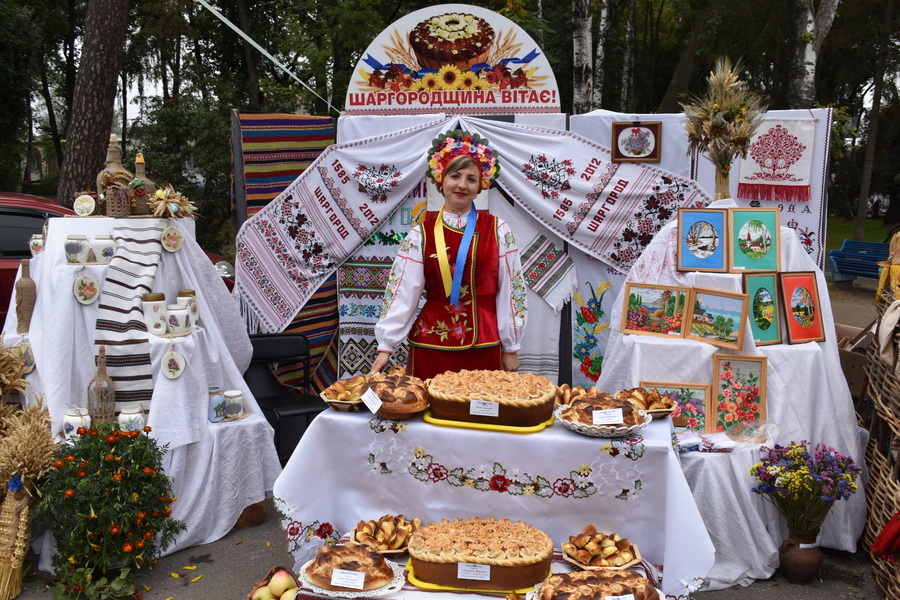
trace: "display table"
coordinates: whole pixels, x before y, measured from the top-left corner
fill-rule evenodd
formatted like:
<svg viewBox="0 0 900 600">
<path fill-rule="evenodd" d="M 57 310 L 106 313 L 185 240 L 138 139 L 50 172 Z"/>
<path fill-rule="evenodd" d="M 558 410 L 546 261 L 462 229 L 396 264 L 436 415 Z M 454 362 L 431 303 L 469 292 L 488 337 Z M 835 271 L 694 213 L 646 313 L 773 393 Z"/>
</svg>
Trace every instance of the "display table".
<svg viewBox="0 0 900 600">
<path fill-rule="evenodd" d="M 526 521 L 550 535 L 557 547 L 591 523 L 600 531 L 619 533 L 636 543 L 644 559 L 664 571 L 661 588 L 671 597 L 685 598 L 698 587 L 714 562 L 714 550 L 673 449 L 671 421 L 652 423 L 637 437 L 618 439 L 593 438 L 574 433 L 558 422 L 537 434 L 516 434 L 434 426 L 417 418 L 399 422 L 379 420 L 369 413 L 348 413 L 329 410 L 319 414 L 305 434 L 273 487 L 277 505 L 282 513 L 296 570 L 309 558 L 328 535 L 339 536 L 353 528 L 358 521 L 399 513 L 428 522 L 433 520 L 492 516 Z"/>
<path fill-rule="evenodd" d="M 273 433 L 242 377 L 253 351 L 244 327 L 233 327 L 242 321 L 233 299 L 212 264 L 193 238 L 193 221 L 177 218 L 167 223 L 181 229 L 185 240 L 178 252 L 162 252 L 152 291 L 164 293 L 172 304 L 179 289 L 196 290 L 201 327 L 188 335 L 171 338 L 149 336 L 154 394 L 145 409 L 152 436 L 169 449 L 163 460 L 165 473 L 173 478 L 173 493 L 179 500 L 173 504 L 173 516 L 188 526 L 164 554 L 220 538 L 230 531 L 245 507 L 264 500 L 281 470 L 272 440 Z M 10 309 L 4 328 L 6 346 L 28 341 L 34 350 L 35 370 L 28 375 L 27 402 L 41 395 L 51 415 L 53 432 L 58 434 L 68 405 L 86 406 L 86 386 L 96 371 L 94 337 L 99 302 L 82 306 L 71 293 L 76 271 L 94 276 L 102 286 L 110 268 L 106 265 L 77 266 L 66 264 L 63 245 L 68 234 L 100 235 L 112 233 L 116 219 L 101 217 L 77 218 L 51 218 L 45 251 L 31 261 L 31 274 L 37 285 L 37 301 L 28 336 L 18 335 L 15 311 Z M 208 386 L 242 390 L 246 417 L 234 422 L 212 423 L 207 421 Z M 173 348 L 185 358 L 185 368 L 180 377 L 171 380 L 161 374 L 162 356 Z M 42 552 L 40 567 L 49 571 L 51 551 Z"/>
<path fill-rule="evenodd" d="M 815 271 L 826 341 L 756 347 L 747 322 L 743 351 L 725 350 L 699 341 L 621 334 L 618 317 L 613 316 L 603 373 L 596 386 L 603 392 L 636 387 L 642 380 L 713 384 L 713 354 L 720 353 L 762 355 L 768 358 L 767 396 L 767 445 L 800 442 L 824 443 L 853 458 L 858 465 L 865 467 L 864 453 L 868 433 L 858 427 L 850 393 L 841 369 L 826 278 L 802 247 L 793 229 L 780 227 L 781 271 Z M 764 499 L 750 492 L 756 481 L 748 474 L 751 466 L 759 461 L 759 444 L 747 444 L 728 454 L 688 453 L 682 457 L 682 465 L 716 549 L 716 561 L 705 587 L 719 589 L 771 576 L 778 564 L 777 548 L 788 533 L 781 517 Z M 677 222 L 663 227 L 628 274 L 628 281 L 700 287 L 742 292 L 741 274 L 676 272 Z M 854 552 L 866 518 L 864 475 L 859 479 L 860 489 L 850 500 L 837 502 L 828 515 L 819 538 L 819 545 Z M 621 315 L 624 290 L 615 301 L 610 314 Z M 733 206 L 733 201 L 723 199 L 710 207 Z"/>
</svg>

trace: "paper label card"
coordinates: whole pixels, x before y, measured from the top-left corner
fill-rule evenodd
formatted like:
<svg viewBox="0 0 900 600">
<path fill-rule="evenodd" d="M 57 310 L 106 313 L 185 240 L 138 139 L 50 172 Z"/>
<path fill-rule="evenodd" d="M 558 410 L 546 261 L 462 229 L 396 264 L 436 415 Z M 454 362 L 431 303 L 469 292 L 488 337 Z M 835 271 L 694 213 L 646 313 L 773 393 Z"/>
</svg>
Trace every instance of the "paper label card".
<svg viewBox="0 0 900 600">
<path fill-rule="evenodd" d="M 603 600 L 635 600 L 633 594 L 624 594 L 626 595 L 605 596 Z"/>
<path fill-rule="evenodd" d="M 476 400 L 474 399 L 470 401 L 470 414 L 473 415 L 493 417 L 499 417 L 499 402 Z"/>
<path fill-rule="evenodd" d="M 373 414 L 377 412 L 382 407 L 382 402 L 380 398 L 373 390 L 370 389 L 365 391 L 360 398 L 365 405 Z"/>
<path fill-rule="evenodd" d="M 458 563 L 457 576 L 460 579 L 486 581 L 490 580 L 491 574 L 490 565 L 467 563 Z"/>
<path fill-rule="evenodd" d="M 592 412 L 593 425 L 619 425 L 624 423 L 623 412 L 621 408 L 597 410 Z"/>
<path fill-rule="evenodd" d="M 818 544 L 814 543 L 810 544 L 806 544 L 800 543 L 802 544 L 798 544 L 798 549 L 809 549 L 816 548 Z"/>
<path fill-rule="evenodd" d="M 338 569 L 334 569 L 332 573 L 331 584 L 334 586 L 362 590 L 365 582 L 365 573 L 362 572 Z"/>
</svg>

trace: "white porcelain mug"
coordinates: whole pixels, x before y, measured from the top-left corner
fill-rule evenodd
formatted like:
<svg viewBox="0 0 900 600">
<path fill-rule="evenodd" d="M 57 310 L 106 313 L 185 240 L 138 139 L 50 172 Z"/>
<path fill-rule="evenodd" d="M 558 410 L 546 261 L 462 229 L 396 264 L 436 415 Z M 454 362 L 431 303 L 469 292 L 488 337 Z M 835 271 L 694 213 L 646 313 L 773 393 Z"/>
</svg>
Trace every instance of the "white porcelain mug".
<svg viewBox="0 0 900 600">
<path fill-rule="evenodd" d="M 93 250 L 94 258 L 95 262 L 102 264 L 108 264 L 114 255 L 117 247 L 117 244 L 111 235 L 101 235 L 95 237 L 92 242 L 91 246 Z"/>
<path fill-rule="evenodd" d="M 169 304 L 167 307 L 167 333 L 174 334 L 180 334 L 190 331 L 192 321 L 187 307 L 179 304 Z"/>
<path fill-rule="evenodd" d="M 165 295 L 161 293 L 148 293 L 143 295 L 142 300 L 143 319 L 149 333 L 160 336 L 167 332 L 167 316 Z"/>
<path fill-rule="evenodd" d="M 86 235 L 69 234 L 64 243 L 64 250 L 67 262 L 70 264 L 82 264 L 86 263 L 91 249 L 91 244 Z"/>
</svg>

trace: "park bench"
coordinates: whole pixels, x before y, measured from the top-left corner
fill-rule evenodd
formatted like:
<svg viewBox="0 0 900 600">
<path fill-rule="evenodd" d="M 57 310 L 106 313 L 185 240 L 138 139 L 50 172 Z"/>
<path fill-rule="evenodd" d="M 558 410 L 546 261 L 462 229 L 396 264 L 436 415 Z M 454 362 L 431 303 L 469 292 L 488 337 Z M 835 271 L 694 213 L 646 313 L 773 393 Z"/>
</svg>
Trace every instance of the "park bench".
<svg viewBox="0 0 900 600">
<path fill-rule="evenodd" d="M 889 243 L 883 242 L 872 242 L 844 239 L 840 249 L 829 251 L 829 257 L 832 280 L 836 282 L 841 281 L 850 281 L 857 277 L 879 278 L 881 268 L 877 263 L 887 260 L 889 252 Z"/>
</svg>

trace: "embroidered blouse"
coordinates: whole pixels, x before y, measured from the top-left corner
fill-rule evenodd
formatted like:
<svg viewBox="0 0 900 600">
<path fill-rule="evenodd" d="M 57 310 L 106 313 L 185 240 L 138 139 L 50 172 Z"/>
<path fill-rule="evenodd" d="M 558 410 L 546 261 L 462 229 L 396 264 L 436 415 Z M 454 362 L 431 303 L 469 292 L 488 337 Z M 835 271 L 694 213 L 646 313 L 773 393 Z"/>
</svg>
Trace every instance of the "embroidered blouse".
<svg viewBox="0 0 900 600">
<path fill-rule="evenodd" d="M 386 287 L 381 318 L 375 325 L 375 336 L 378 343 L 378 350 L 392 352 L 406 339 L 414 323 L 425 286 L 422 234 L 421 224 L 412 229 L 401 244 Z M 520 350 L 526 319 L 526 295 L 520 255 L 513 233 L 505 221 L 497 219 L 498 253 L 498 291 L 496 297 L 496 310 L 501 348 L 505 352 L 514 352 Z M 469 212 L 461 213 L 450 212 L 445 209 L 443 220 L 446 225 L 458 229 L 464 229 L 468 220 Z"/>
</svg>

